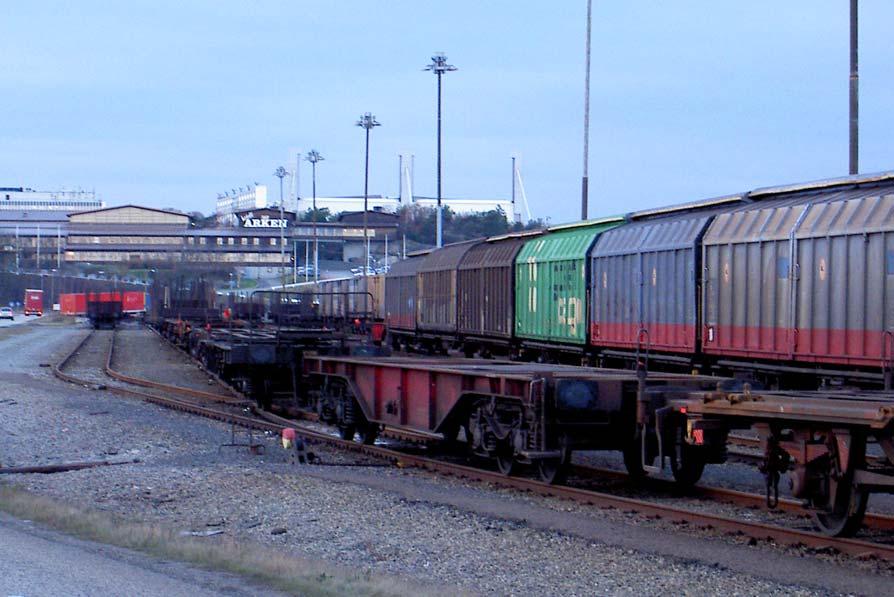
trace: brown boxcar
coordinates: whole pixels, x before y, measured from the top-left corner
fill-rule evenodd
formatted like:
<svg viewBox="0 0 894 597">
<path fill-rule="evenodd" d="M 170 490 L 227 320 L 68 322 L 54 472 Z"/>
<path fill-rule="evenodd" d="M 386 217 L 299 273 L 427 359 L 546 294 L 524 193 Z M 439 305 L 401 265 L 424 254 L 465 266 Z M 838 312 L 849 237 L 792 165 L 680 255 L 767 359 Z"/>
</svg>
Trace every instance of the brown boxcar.
<svg viewBox="0 0 894 597">
<path fill-rule="evenodd" d="M 471 248 L 462 260 L 458 268 L 458 293 L 457 330 L 460 336 L 480 340 L 504 342 L 511 338 L 514 330 L 515 312 L 514 292 L 515 286 L 514 273 L 516 256 L 527 239 L 540 234 L 540 230 L 518 234 L 491 238 Z"/>
<path fill-rule="evenodd" d="M 394 331 L 415 333 L 416 325 L 416 301 L 417 285 L 416 276 L 425 254 L 416 254 L 409 257 L 392 265 L 389 271 L 385 276 L 384 301 L 384 318 L 389 330 Z"/>
<path fill-rule="evenodd" d="M 700 240 L 716 212 L 690 213 L 630 224 L 604 232 L 590 252 L 591 273 L 590 288 L 590 343 L 597 347 L 636 348 L 639 342 L 646 349 L 690 354 L 696 351 L 699 319 L 698 288 L 701 266 Z"/>
<path fill-rule="evenodd" d="M 786 189 L 757 190 L 749 195 L 758 202 L 752 206 L 718 216 L 708 229 L 703 244 L 705 275 L 703 287 L 704 319 L 702 335 L 705 354 L 871 366 L 881 366 L 894 322 L 894 247 L 891 188 L 875 188 L 871 182 L 865 186 L 835 181 Z"/>
<path fill-rule="evenodd" d="M 474 240 L 445 246 L 428 254 L 418 268 L 417 279 L 418 296 L 417 327 L 420 332 L 434 333 L 455 334 L 457 327 L 457 268 L 467 252 L 482 241 Z"/>
</svg>

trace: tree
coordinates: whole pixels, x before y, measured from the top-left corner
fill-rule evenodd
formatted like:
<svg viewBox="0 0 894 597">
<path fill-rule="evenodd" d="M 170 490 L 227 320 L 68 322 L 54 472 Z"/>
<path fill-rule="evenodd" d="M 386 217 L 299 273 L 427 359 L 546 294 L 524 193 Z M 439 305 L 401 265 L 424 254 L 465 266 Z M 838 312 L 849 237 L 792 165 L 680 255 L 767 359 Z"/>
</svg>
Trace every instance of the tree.
<svg viewBox="0 0 894 597">
<path fill-rule="evenodd" d="M 334 221 L 335 218 L 328 208 L 316 208 L 316 223 Z M 299 215 L 298 220 L 304 222 L 310 222 L 314 221 L 314 212 L 313 208 L 309 208 L 303 213 Z"/>
</svg>

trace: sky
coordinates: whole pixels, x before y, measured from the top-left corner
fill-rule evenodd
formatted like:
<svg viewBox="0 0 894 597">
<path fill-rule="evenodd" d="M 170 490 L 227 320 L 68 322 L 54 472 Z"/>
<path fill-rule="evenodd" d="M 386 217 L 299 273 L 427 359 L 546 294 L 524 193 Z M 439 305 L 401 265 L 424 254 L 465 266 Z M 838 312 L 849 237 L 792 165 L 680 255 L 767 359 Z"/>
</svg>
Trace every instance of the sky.
<svg viewBox="0 0 894 597">
<path fill-rule="evenodd" d="M 443 78 L 443 196 L 504 198 L 511 194 L 511 156 L 517 156 L 532 215 L 557 223 L 580 219 L 586 1 L 454 0 L 450 2 L 400 0 L 266 1 L 51 1 L 0 4 L 0 184 L 44 190 L 92 188 L 110 205 L 129 203 L 211 213 L 218 192 L 256 182 L 269 185 L 271 198 L 278 199 L 278 182 L 271 173 L 294 151 L 318 150 L 326 159 L 318 165 L 317 195 L 363 194 L 364 131 L 353 124 L 366 111 L 383 123 L 370 135 L 370 194 L 398 194 L 398 153 L 415 154 L 415 193 L 432 197 L 436 190 L 436 77 L 422 70 L 435 52 L 444 52 L 458 69 Z M 843 0 L 657 1 L 609 2 L 593 0 L 590 156 L 590 217 L 616 214 L 774 185 L 847 175 L 849 2 Z M 860 171 L 893 170 L 894 84 L 890 72 L 894 51 L 888 28 L 894 17 L 894 2 L 866 0 L 860 2 Z M 304 162 L 300 174 L 302 195 L 310 195 L 310 165 Z"/>
</svg>

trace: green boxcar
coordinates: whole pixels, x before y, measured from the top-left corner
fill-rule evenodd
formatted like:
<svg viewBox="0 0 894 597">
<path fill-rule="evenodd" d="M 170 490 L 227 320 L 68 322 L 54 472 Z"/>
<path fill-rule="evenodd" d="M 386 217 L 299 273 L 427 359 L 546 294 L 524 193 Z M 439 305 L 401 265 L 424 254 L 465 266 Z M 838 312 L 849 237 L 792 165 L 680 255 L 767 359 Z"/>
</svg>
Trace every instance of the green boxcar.
<svg viewBox="0 0 894 597">
<path fill-rule="evenodd" d="M 623 223 L 624 219 L 615 217 L 552 228 L 544 235 L 526 242 L 516 258 L 516 334 L 518 338 L 565 344 L 585 345 L 587 338 L 587 294 L 588 290 L 587 269 L 587 258 L 588 250 L 601 233 Z"/>
</svg>

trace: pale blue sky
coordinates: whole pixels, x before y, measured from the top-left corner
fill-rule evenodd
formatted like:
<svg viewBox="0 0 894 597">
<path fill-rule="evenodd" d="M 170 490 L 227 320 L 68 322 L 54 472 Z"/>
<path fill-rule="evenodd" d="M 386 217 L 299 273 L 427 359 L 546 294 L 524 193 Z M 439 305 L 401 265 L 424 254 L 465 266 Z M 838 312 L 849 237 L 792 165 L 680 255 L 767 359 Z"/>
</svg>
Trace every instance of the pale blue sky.
<svg viewBox="0 0 894 597">
<path fill-rule="evenodd" d="M 288 149 L 318 149 L 327 158 L 318 169 L 318 194 L 362 193 L 363 135 L 353 122 L 365 111 L 372 111 L 384 126 L 373 131 L 370 193 L 396 194 L 398 152 L 416 153 L 416 193 L 435 194 L 435 77 L 421 70 L 434 51 L 443 51 L 460 70 L 445 77 L 445 196 L 509 196 L 511 154 L 518 154 L 533 214 L 559 223 L 578 217 L 581 170 L 585 1 L 530 2 L 505 0 L 276 2 L 82 1 L 1 4 L 0 9 L 0 186 L 95 188 L 106 201 L 211 212 L 217 192 L 258 180 L 278 195 L 273 169 L 286 160 Z M 591 215 L 614 213 L 728 193 L 760 186 L 844 175 L 847 169 L 848 4 L 847 0 L 618 2 L 594 1 L 591 131 Z M 880 0 L 861 1 L 861 171 L 894 169 L 890 136 L 894 126 L 893 46 L 889 31 L 894 4 Z M 301 190 L 310 192 L 310 167 L 305 163 Z"/>
</svg>

